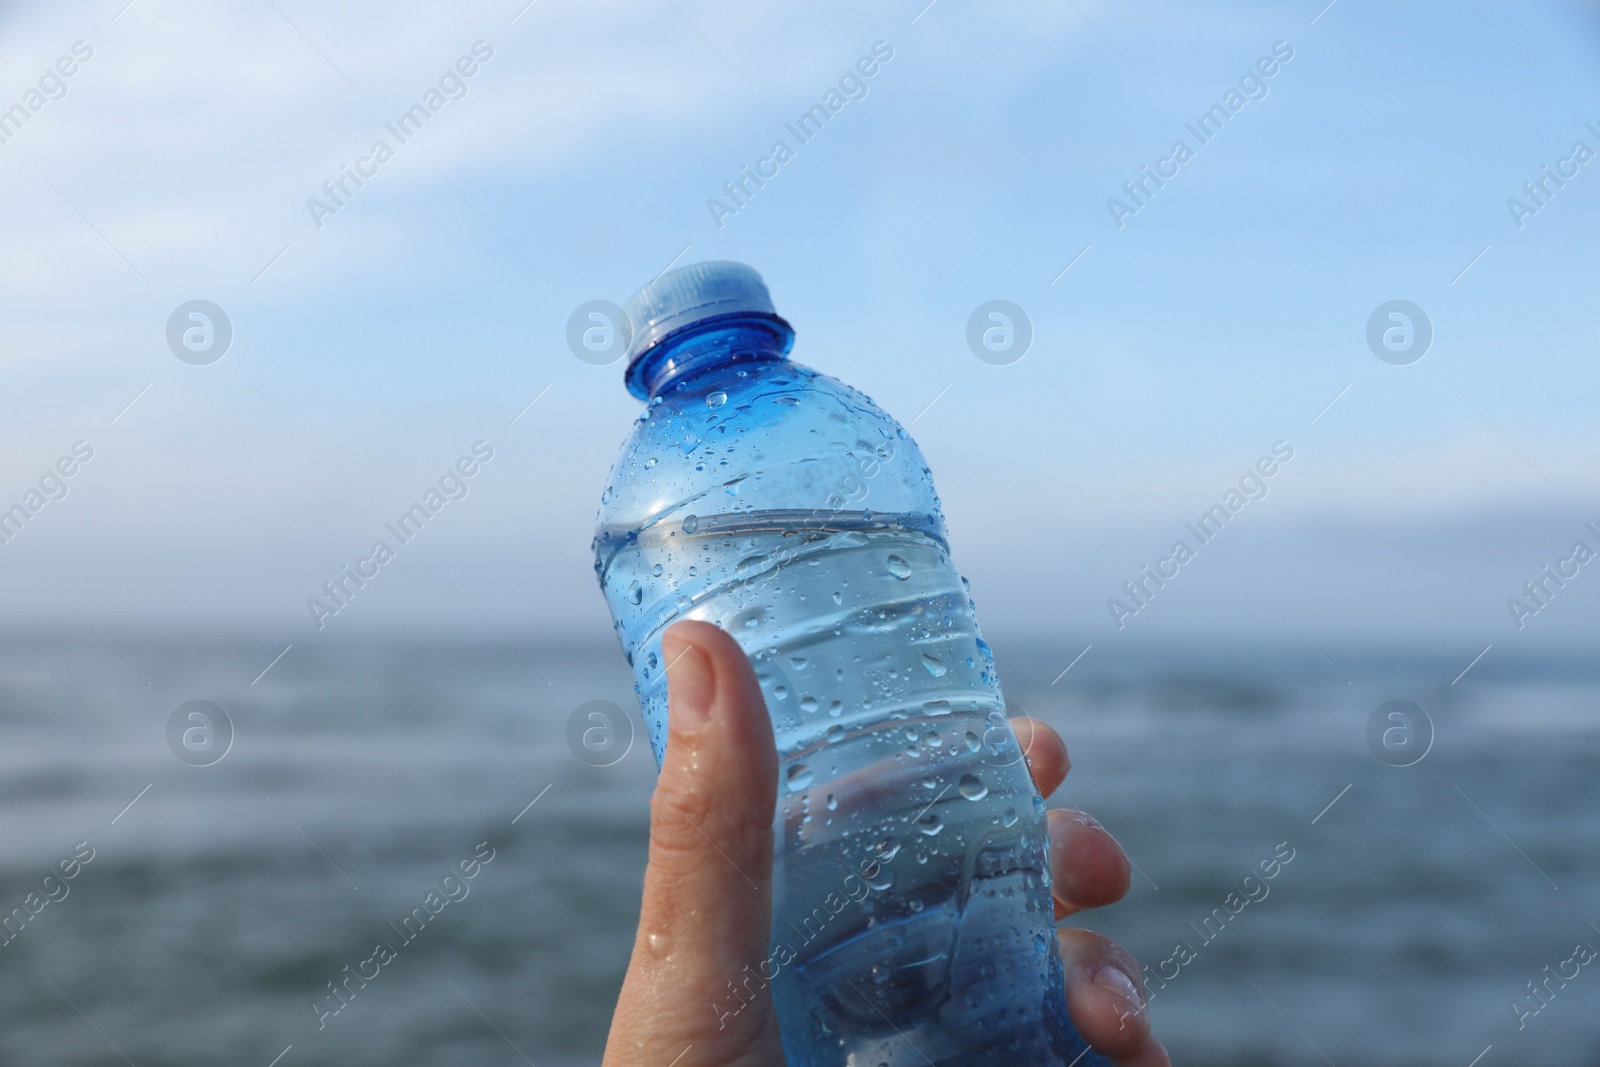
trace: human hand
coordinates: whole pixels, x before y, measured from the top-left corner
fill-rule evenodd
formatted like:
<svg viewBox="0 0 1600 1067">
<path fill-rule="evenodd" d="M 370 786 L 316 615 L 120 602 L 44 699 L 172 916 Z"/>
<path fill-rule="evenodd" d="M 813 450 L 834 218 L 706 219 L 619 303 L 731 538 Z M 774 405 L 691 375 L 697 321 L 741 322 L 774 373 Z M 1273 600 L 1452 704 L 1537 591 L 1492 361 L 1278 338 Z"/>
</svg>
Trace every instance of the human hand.
<svg viewBox="0 0 1600 1067">
<path fill-rule="evenodd" d="M 651 832 L 639 929 L 606 1045 L 603 1067 L 781 1067 L 785 1062 L 773 1003 L 765 991 L 743 1010 L 721 1020 L 711 1007 L 724 994 L 728 976 L 768 954 L 771 922 L 771 878 L 778 763 L 771 722 L 750 662 L 733 638 L 709 623 L 692 621 L 675 624 L 664 636 L 662 648 L 671 693 L 667 751 L 651 806 Z M 1171 1067 L 1165 1049 L 1151 1037 L 1140 968 L 1119 945 L 1089 930 L 1059 930 L 1069 1012 L 1079 1035 L 1120 1067 Z M 1056 918 L 1117 901 L 1128 889 L 1130 865 L 1114 839 L 1093 819 L 1077 811 L 1048 811 Z M 1071 766 L 1065 744 L 1048 725 L 1022 717 L 1012 723 L 1042 796 L 1058 788 Z"/>
</svg>

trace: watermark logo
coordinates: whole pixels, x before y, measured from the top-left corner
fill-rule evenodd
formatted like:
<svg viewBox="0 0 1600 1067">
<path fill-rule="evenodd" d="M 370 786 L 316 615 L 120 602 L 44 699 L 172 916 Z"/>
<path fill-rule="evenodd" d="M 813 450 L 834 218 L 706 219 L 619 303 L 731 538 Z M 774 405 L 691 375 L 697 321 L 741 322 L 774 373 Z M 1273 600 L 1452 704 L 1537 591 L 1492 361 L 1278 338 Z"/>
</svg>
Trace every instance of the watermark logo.
<svg viewBox="0 0 1600 1067">
<path fill-rule="evenodd" d="M 234 738 L 234 728 L 229 715 L 222 707 L 210 701 L 202 700 L 191 700 L 180 705 L 173 711 L 167 723 L 166 734 L 169 747 L 177 758 L 192 766 L 201 767 L 213 765 L 225 757 L 231 749 Z"/>
<path fill-rule="evenodd" d="M 566 328 L 566 338 L 569 349 L 583 362 L 596 366 L 606 366 L 614 363 L 625 355 L 631 346 L 633 331 L 630 319 L 621 307 L 609 300 L 595 299 L 579 305 L 569 317 Z"/>
<path fill-rule="evenodd" d="M 1430 752 L 1434 737 L 1434 729 L 1430 718 L 1425 710 L 1415 703 L 1405 700 L 1392 700 L 1379 705 L 1369 718 L 1366 731 L 1369 748 L 1379 760 L 1392 767 L 1409 767 L 1421 761 Z"/>
<path fill-rule="evenodd" d="M 1596 557 L 1596 552 L 1585 540 L 1576 540 L 1569 554 L 1556 559 L 1554 565 L 1544 565 L 1538 575 L 1523 583 L 1523 597 L 1511 597 L 1507 599 L 1507 607 L 1519 631 L 1525 627 L 1527 619 L 1541 612 L 1567 583 L 1578 576 L 1582 567 Z M 1600 526 L 1588 521 L 1585 525 L 1588 532 L 1600 539 Z M 0 539 L 5 535 L 0 528 Z"/>
<path fill-rule="evenodd" d="M 449 103 L 463 99 L 469 92 L 468 81 L 494 57 L 494 49 L 481 39 L 470 47 L 470 55 L 464 54 L 442 72 L 434 85 L 430 85 L 410 106 L 392 121 L 384 122 L 384 127 L 394 140 L 393 146 L 383 138 L 374 139 L 366 154 L 357 158 L 353 166 L 341 163 L 338 175 L 322 183 L 321 196 L 312 195 L 305 202 L 311 220 L 318 230 L 324 227 L 326 218 L 335 215 L 349 205 L 358 192 L 379 175 L 381 168 L 394 158 L 399 148 L 418 135 L 423 127 Z"/>
<path fill-rule="evenodd" d="M 843 71 L 835 86 L 827 89 L 820 99 L 794 119 L 783 124 L 788 137 L 775 140 L 766 154 L 756 159 L 753 165 L 743 163 L 737 176 L 723 183 L 720 196 L 708 197 L 706 204 L 711 220 L 718 230 L 724 229 L 726 219 L 737 214 L 750 204 L 761 189 L 778 176 L 784 166 L 797 157 L 798 150 L 820 135 L 825 126 L 844 110 L 849 103 L 865 100 L 870 88 L 868 83 L 895 55 L 893 47 L 881 39 L 873 43 L 870 55 L 863 55 Z"/>
<path fill-rule="evenodd" d="M 1179 175 L 1183 166 L 1193 159 L 1201 148 L 1219 136 L 1227 124 L 1250 103 L 1265 99 L 1269 92 L 1268 81 L 1277 75 L 1296 55 L 1288 41 L 1280 40 L 1273 44 L 1269 54 L 1260 56 L 1252 67 L 1248 67 L 1237 80 L 1236 87 L 1230 86 L 1219 100 L 1183 126 L 1188 137 L 1175 139 L 1167 153 L 1155 160 L 1154 165 L 1141 163 L 1138 175 L 1122 183 L 1122 197 L 1112 196 L 1105 201 L 1110 219 L 1119 231 L 1126 226 L 1126 219 L 1135 215 L 1148 206 L 1158 191 Z"/>
<path fill-rule="evenodd" d="M 225 355 L 231 344 L 233 333 L 230 318 L 219 305 L 207 300 L 191 300 L 180 305 L 170 314 L 166 327 L 167 346 L 177 358 L 192 365 L 203 366 L 217 362 Z"/>
<path fill-rule="evenodd" d="M 631 750 L 634 739 L 634 719 L 615 703 L 605 700 L 592 700 L 578 706 L 569 717 L 566 730 L 566 737 L 569 748 L 579 760 L 593 767 L 608 767 L 620 762 Z"/>
<path fill-rule="evenodd" d="M 1396 299 L 1381 304 L 1370 314 L 1366 327 L 1366 339 L 1369 348 L 1377 358 L 1392 365 L 1403 366 L 1417 362 L 1424 357 L 1431 345 L 1433 330 L 1430 318 L 1422 308 L 1411 301 Z"/>
<path fill-rule="evenodd" d="M 980 305 L 971 313 L 966 328 L 966 338 L 969 347 L 977 358 L 991 365 L 1002 366 L 1016 363 L 1028 353 L 1033 337 L 1033 329 L 1030 318 L 1022 308 L 1010 301 L 995 298 Z"/>
</svg>

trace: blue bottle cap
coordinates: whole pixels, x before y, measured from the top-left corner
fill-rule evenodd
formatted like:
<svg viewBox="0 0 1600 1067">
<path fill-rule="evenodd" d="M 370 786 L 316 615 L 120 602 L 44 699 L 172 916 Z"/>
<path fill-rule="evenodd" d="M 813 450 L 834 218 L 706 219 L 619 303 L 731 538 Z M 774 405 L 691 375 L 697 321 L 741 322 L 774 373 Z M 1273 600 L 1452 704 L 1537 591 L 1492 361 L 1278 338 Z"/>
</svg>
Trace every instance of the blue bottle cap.
<svg viewBox="0 0 1600 1067">
<path fill-rule="evenodd" d="M 794 330 L 777 314 L 767 287 L 757 271 L 745 264 L 729 261 L 706 261 L 668 271 L 633 294 L 623 306 L 632 330 L 625 377 L 632 384 L 636 369 L 646 354 L 668 337 L 688 327 L 711 320 L 733 316 L 749 316 L 771 320 L 790 339 Z"/>
</svg>

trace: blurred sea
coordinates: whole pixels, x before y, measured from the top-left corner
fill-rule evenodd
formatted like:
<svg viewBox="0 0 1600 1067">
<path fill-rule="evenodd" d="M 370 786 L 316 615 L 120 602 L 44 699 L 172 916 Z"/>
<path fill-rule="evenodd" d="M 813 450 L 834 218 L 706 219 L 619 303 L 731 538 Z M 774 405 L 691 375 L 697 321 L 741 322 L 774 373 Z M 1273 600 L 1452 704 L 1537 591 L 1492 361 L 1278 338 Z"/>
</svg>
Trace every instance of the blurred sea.
<svg viewBox="0 0 1600 1067">
<path fill-rule="evenodd" d="M 641 727 L 627 756 L 603 769 L 579 762 L 566 744 L 567 719 L 582 702 L 605 698 L 634 711 L 628 672 L 616 648 L 517 643 L 298 644 L 255 685 L 252 680 L 282 647 L 266 640 L 117 640 L 121 655 L 89 633 L 8 637 L 0 647 L 0 911 L 20 907 L 53 863 L 87 840 L 96 858 L 0 952 L 0 1064 L 77 1065 L 324 1065 L 565 1067 L 597 1062 L 636 923 L 653 765 Z M 1113 935 L 1153 969 L 1182 941 L 1194 955 L 1152 1000 L 1154 1023 L 1180 1065 L 1437 1065 L 1486 1067 L 1600 1064 L 1600 967 L 1586 967 L 1520 1027 L 1508 1003 L 1585 941 L 1600 948 L 1600 666 L 1595 657 L 1517 661 L 1495 649 L 1452 687 L 1469 655 L 1325 649 L 1337 670 L 1305 647 L 1187 647 L 1123 657 L 1097 647 L 1051 685 L 1080 647 L 1029 650 L 995 642 L 1010 700 L 1063 731 L 1076 767 L 1052 805 L 1090 809 L 1122 840 L 1138 870 L 1124 904 L 1078 920 Z M 482 840 L 496 858 L 320 1032 L 310 1002 L 357 964 Z M 224 706 L 237 729 L 231 753 L 209 768 L 183 765 L 166 746 L 166 720 L 179 703 L 200 697 Z M 1437 734 L 1427 758 L 1405 769 L 1382 764 L 1367 746 L 1368 717 L 1387 699 L 1412 699 L 1429 713 Z M 1282 841 L 1295 852 L 1262 898 L 1207 938 L 1202 923 Z"/>
</svg>

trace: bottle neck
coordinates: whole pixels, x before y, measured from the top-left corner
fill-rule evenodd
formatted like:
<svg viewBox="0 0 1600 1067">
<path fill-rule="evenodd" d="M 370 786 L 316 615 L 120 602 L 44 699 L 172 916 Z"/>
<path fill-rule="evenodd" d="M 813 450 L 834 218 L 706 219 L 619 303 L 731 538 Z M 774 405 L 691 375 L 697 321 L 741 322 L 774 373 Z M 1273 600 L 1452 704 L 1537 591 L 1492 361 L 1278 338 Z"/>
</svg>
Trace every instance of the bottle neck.
<svg viewBox="0 0 1600 1067">
<path fill-rule="evenodd" d="M 706 320 L 670 334 L 638 357 L 626 372 L 626 383 L 630 393 L 641 399 L 650 400 L 672 387 L 716 370 L 742 363 L 784 360 L 793 342 L 793 329 L 779 316 L 759 313 L 741 313 Z"/>
</svg>

